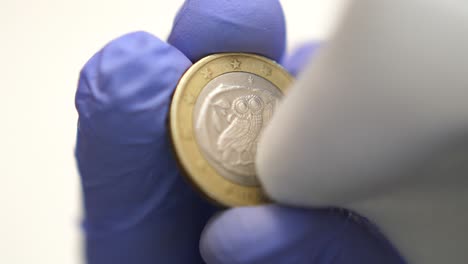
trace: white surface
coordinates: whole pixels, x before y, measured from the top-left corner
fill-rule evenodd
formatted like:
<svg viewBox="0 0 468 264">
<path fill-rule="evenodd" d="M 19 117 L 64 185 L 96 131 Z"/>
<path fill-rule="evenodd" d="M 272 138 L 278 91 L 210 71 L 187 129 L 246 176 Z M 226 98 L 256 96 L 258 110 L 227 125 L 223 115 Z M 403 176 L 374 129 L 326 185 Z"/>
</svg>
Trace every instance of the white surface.
<svg viewBox="0 0 468 264">
<path fill-rule="evenodd" d="M 1 173 L 0 200 L 2 208 L 0 212 L 0 263 L 28 264 L 33 263 L 81 263 L 81 236 L 79 231 L 80 213 L 80 188 L 73 157 L 73 150 L 77 117 L 74 107 L 74 95 L 79 70 L 88 58 L 108 41 L 124 33 L 135 30 L 145 30 L 162 37 L 168 36 L 173 17 L 182 1 L 83 0 L 45 0 L 41 1 L 25 0 L 2 0 L 0 6 L 0 74 L 1 78 L 0 115 L 0 169 Z M 329 32 L 334 13 L 344 1 L 338 0 L 329 1 L 317 0 L 310 1 L 296 0 L 283 1 L 288 23 L 289 44 L 298 43 L 311 38 L 320 40 Z"/>
<path fill-rule="evenodd" d="M 412 0 L 379 1 L 371 0 L 355 0 L 337 32 L 327 43 L 304 73 L 278 110 L 265 134 L 259 149 L 259 174 L 266 190 L 275 200 L 291 204 L 310 206 L 339 206 L 353 209 L 374 221 L 400 250 L 409 263 L 424 264 L 453 263 L 468 263 L 468 92 L 468 3 L 464 1 Z"/>
</svg>

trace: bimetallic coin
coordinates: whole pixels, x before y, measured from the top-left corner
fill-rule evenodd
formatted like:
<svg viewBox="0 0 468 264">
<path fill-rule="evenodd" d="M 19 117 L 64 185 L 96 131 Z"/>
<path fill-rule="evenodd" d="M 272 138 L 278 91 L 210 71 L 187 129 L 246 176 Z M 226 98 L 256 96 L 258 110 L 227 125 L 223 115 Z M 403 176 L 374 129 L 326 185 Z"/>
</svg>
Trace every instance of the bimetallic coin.
<svg viewBox="0 0 468 264">
<path fill-rule="evenodd" d="M 190 181 L 210 199 L 220 204 L 227 206 L 253 205 L 263 203 L 267 201 L 256 176 L 255 161 L 257 146 L 262 131 L 268 124 L 281 98 L 294 79 L 280 66 L 271 60 L 256 55 L 241 53 L 224 53 L 209 56 L 194 64 L 184 75 L 177 86 L 171 106 L 170 117 L 171 136 L 178 159 Z"/>
</svg>

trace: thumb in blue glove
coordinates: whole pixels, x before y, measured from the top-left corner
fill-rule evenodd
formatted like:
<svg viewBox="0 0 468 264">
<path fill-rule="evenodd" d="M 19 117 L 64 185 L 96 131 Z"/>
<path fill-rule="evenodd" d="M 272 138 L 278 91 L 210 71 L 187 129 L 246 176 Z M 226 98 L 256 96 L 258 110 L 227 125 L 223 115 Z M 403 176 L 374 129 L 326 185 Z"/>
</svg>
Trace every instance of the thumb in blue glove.
<svg viewBox="0 0 468 264">
<path fill-rule="evenodd" d="M 255 207 L 236 208 L 228 210 L 213 218 L 206 227 L 202 237 L 200 247 L 203 258 L 209 263 L 216 264 L 247 263 L 283 263 L 294 264 L 309 263 L 326 264 L 330 263 L 345 264 L 398 264 L 404 262 L 393 247 L 372 224 L 356 215 L 350 214 L 343 210 L 290 208 L 277 205 L 268 205 Z"/>
</svg>

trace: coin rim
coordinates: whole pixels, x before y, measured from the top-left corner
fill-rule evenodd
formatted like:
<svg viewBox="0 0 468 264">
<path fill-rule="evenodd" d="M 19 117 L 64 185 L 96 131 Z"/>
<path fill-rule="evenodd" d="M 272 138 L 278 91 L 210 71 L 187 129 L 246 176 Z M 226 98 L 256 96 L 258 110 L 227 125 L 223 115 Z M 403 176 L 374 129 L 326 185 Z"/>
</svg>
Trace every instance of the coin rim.
<svg viewBox="0 0 468 264">
<path fill-rule="evenodd" d="M 267 58 L 255 54 L 243 53 L 217 53 L 203 58 L 194 64 L 184 73 L 176 87 L 171 104 L 169 117 L 171 138 L 175 153 L 184 175 L 206 198 L 218 204 L 225 206 L 233 206 L 256 205 L 268 202 L 268 199 L 260 186 L 244 186 L 227 179 L 218 173 L 215 168 L 211 165 L 203 155 L 196 138 L 193 119 L 193 110 L 196 102 L 202 90 L 212 80 L 221 75 L 232 72 L 243 72 L 257 75 L 271 82 L 285 95 L 289 87 L 294 81 L 293 77 L 279 64 Z M 182 134 L 182 124 L 177 119 L 182 115 L 189 115 L 190 127 L 186 140 Z M 203 67 L 210 68 L 208 67 L 217 68 L 212 72 L 211 78 L 203 78 L 198 74 Z M 262 64 L 271 69 L 271 73 L 267 74 L 259 67 L 253 66 L 252 61 Z M 235 69 L 229 68 L 230 62 L 237 60 L 241 62 L 240 67 Z M 184 98 L 185 93 L 190 93 L 193 97 L 193 103 L 184 102 Z M 224 63 L 218 63 L 225 59 L 229 60 Z M 251 67 L 244 68 L 246 65 Z"/>
</svg>

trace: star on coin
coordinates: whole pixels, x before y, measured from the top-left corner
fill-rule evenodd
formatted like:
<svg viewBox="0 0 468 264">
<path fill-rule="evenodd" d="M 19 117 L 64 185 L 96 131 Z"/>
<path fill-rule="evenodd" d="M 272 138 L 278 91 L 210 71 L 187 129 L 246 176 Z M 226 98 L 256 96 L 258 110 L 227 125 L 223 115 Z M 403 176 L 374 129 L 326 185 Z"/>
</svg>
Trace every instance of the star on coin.
<svg viewBox="0 0 468 264">
<path fill-rule="evenodd" d="M 241 62 L 239 60 L 235 59 L 233 59 L 231 63 L 230 63 L 232 67 L 234 70 L 239 69 L 240 69 Z"/>
<path fill-rule="evenodd" d="M 201 71 L 200 72 L 206 80 L 207 79 L 211 79 L 213 74 L 211 70 L 208 68 L 206 68 Z"/>
<path fill-rule="evenodd" d="M 253 84 L 253 77 L 250 75 L 249 74 L 248 80 L 249 84 Z"/>
<path fill-rule="evenodd" d="M 272 69 L 269 67 L 265 65 L 264 64 L 261 70 L 262 74 L 264 74 L 266 76 L 271 76 L 272 74 Z"/>
</svg>

